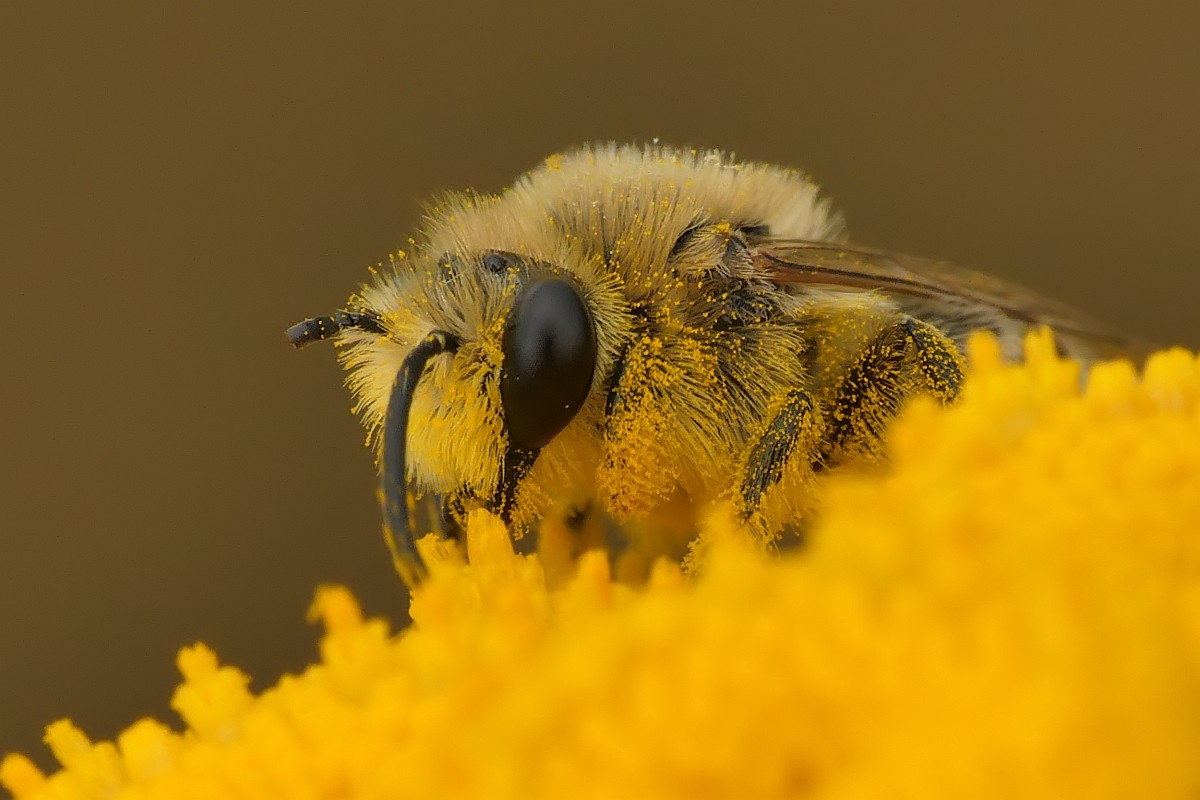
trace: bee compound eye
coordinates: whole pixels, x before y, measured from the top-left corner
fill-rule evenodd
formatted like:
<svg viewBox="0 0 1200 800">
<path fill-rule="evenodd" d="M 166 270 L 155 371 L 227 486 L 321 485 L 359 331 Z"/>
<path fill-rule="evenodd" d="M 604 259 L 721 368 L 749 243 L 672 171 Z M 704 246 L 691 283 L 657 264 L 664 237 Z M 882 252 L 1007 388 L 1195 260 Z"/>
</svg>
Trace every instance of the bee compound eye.
<svg viewBox="0 0 1200 800">
<path fill-rule="evenodd" d="M 502 274 L 506 272 L 510 265 L 510 259 L 505 255 L 498 252 L 492 252 L 485 255 L 482 260 L 483 267 L 487 271 L 494 274 Z"/>
<path fill-rule="evenodd" d="M 583 298 L 572 284 L 560 278 L 548 278 L 529 285 L 518 296 L 509 315 L 503 337 L 504 362 L 500 388 L 511 447 L 518 450 L 533 450 L 544 446 L 574 418 L 590 391 L 597 354 L 596 337 L 590 312 Z"/>
</svg>

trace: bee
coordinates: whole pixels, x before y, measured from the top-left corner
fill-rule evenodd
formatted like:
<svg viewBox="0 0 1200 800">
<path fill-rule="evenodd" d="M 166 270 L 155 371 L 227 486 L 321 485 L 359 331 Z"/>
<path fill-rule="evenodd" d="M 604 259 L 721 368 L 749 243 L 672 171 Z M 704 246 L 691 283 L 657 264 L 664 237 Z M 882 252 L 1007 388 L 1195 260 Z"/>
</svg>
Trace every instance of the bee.
<svg viewBox="0 0 1200 800">
<path fill-rule="evenodd" d="M 409 515 L 414 494 L 442 497 L 449 518 L 481 506 L 502 515 L 516 529 L 528 528 L 555 503 L 597 507 L 617 522 L 677 512 L 678 502 L 728 497 L 743 517 L 776 530 L 810 511 L 807 488 L 819 473 L 847 462 L 879 459 L 884 426 L 916 394 L 952 403 L 964 379 L 964 340 L 974 329 L 991 329 L 1008 355 L 1016 358 L 1028 327 L 1049 325 L 1062 352 L 1085 361 L 1121 351 L 1127 344 L 1074 311 L 980 273 L 943 263 L 861 247 L 846 241 L 842 219 L 803 172 L 739 161 L 721 152 L 606 144 L 551 157 L 500 194 L 448 193 L 432 201 L 408 252 L 399 251 L 336 313 L 302 321 L 286 331 L 294 346 L 335 337 L 355 402 L 379 458 L 384 525 L 398 569 L 411 586 L 426 573 Z"/>
</svg>

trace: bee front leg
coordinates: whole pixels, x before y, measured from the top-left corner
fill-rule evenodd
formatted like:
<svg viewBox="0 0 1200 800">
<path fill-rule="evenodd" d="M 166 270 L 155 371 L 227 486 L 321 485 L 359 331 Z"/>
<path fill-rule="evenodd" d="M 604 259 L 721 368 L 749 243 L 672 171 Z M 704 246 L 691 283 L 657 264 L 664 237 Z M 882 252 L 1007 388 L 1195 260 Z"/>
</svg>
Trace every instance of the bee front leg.
<svg viewBox="0 0 1200 800">
<path fill-rule="evenodd" d="M 908 316 L 903 317 L 886 325 L 855 354 L 845 367 L 840 378 L 829 387 L 823 400 L 828 411 L 821 452 L 821 461 L 832 464 L 853 457 L 879 458 L 884 429 L 908 398 L 916 394 L 927 394 L 947 404 L 957 397 L 963 380 L 964 360 L 954 343 L 936 327 Z"/>
</svg>

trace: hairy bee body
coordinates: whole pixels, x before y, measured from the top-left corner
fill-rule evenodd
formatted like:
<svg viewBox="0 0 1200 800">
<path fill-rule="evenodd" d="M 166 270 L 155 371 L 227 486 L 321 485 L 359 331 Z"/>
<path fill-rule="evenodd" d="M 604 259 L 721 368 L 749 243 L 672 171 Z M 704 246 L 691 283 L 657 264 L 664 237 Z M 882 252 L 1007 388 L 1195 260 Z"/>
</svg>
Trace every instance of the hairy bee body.
<svg viewBox="0 0 1200 800">
<path fill-rule="evenodd" d="M 882 427 L 907 397 L 924 393 L 950 402 L 962 376 L 961 343 L 972 328 L 991 327 L 1014 352 L 1027 325 L 1074 319 L 1054 305 L 1032 310 L 1026 295 L 982 276 L 844 244 L 841 219 L 802 173 L 764 165 L 739 163 L 717 152 L 605 145 L 552 157 L 499 195 L 447 194 L 432 204 L 410 252 L 397 254 L 348 305 L 370 325 L 344 325 L 337 331 L 355 402 L 374 443 L 388 424 L 398 373 L 412 349 L 434 330 L 453 340 L 453 352 L 430 360 L 413 380 L 403 463 L 405 481 L 418 491 L 449 497 L 457 509 L 480 505 L 504 512 L 520 529 L 556 503 L 598 506 L 620 521 L 693 502 L 729 496 L 744 513 L 775 529 L 806 510 L 805 487 L 815 473 L 844 460 L 876 456 Z M 514 378 L 520 330 L 533 342 L 554 337 L 522 322 L 530 288 L 542 284 L 578 298 L 587 326 L 571 323 L 562 335 L 589 334 L 588 357 L 576 359 L 572 375 L 542 369 L 536 384 Z M 1089 327 L 1064 324 L 1060 341 L 1075 354 L 1090 355 Z"/>
</svg>

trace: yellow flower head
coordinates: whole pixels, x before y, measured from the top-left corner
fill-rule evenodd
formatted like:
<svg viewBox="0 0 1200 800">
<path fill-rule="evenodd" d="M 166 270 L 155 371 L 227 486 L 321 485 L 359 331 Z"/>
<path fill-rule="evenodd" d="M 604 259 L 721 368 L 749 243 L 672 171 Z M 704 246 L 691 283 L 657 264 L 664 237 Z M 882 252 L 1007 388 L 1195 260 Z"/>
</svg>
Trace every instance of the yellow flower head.
<svg viewBox="0 0 1200 800">
<path fill-rule="evenodd" d="M 243 676 L 202 646 L 185 649 L 178 660 L 184 679 L 172 702 L 187 726 L 182 734 L 145 719 L 110 742 L 94 744 L 66 721 L 49 726 L 47 740 L 64 770 L 45 778 L 22 756 L 9 756 L 0 767 L 0 780 L 19 798 L 296 797 L 1028 797 L 1196 797 L 1200 789 L 1200 361 L 1179 350 L 1156 354 L 1140 378 L 1124 363 L 1097 366 L 1081 391 L 1077 365 L 1054 357 L 1049 339 L 1032 339 L 1025 366 L 1004 366 L 991 339 L 973 343 L 973 372 L 961 403 L 948 410 L 918 402 L 890 434 L 891 464 L 882 475 L 834 475 L 823 488 L 821 518 L 805 548 L 781 555 L 764 552 L 719 509 L 710 515 L 695 577 L 659 563 L 647 585 L 635 588 L 611 581 L 603 553 L 587 554 L 562 589 L 549 590 L 539 559 L 514 555 L 504 526 L 483 513 L 468 521 L 469 565 L 448 549 L 425 548 L 433 574 L 412 599 L 413 627 L 393 636 L 379 620 L 364 621 L 346 590 L 323 588 L 314 607 L 326 626 L 321 662 L 254 698 Z"/>
</svg>

